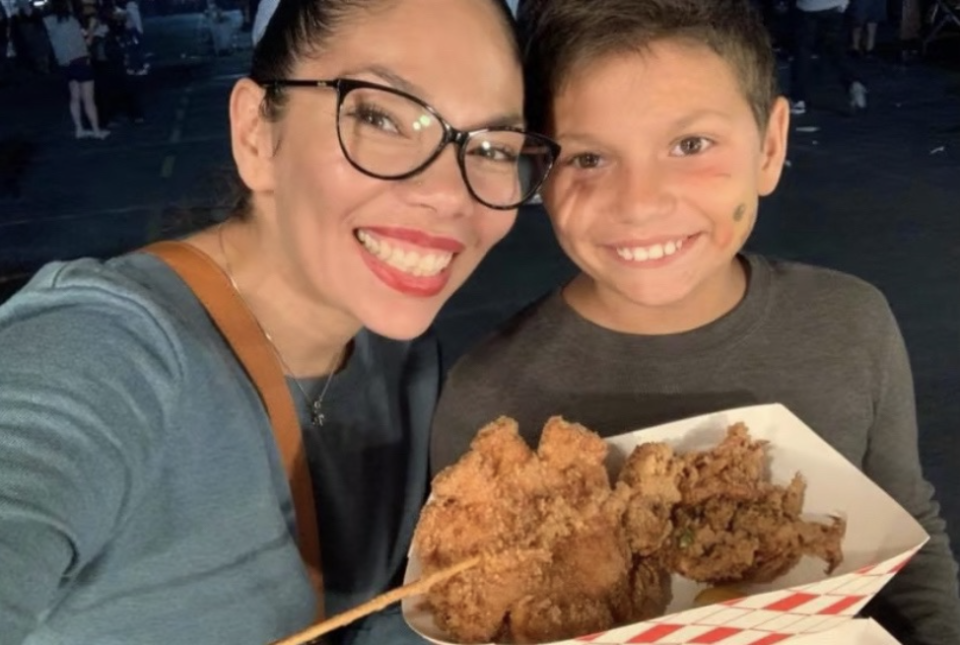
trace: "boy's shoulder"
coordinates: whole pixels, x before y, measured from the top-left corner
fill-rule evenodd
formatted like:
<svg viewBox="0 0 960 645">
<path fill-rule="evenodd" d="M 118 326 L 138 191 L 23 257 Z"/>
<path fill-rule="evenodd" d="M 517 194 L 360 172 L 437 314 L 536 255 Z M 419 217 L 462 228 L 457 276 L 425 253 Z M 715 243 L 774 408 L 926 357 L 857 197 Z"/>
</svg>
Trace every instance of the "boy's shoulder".
<svg viewBox="0 0 960 645">
<path fill-rule="evenodd" d="M 864 279 L 839 270 L 795 261 L 763 256 L 753 256 L 756 262 L 761 264 L 768 269 L 777 290 L 797 298 L 815 297 L 867 305 L 875 305 L 886 302 L 886 298 L 878 288 Z"/>
<path fill-rule="evenodd" d="M 832 322 L 835 326 L 852 325 L 858 328 L 880 324 L 886 327 L 886 322 L 892 315 L 888 301 L 880 289 L 863 278 L 835 269 L 793 261 L 752 255 L 751 262 L 769 275 L 770 291 L 774 296 L 769 300 L 773 315 L 781 314 L 793 317 L 817 318 L 825 322 Z"/>
</svg>

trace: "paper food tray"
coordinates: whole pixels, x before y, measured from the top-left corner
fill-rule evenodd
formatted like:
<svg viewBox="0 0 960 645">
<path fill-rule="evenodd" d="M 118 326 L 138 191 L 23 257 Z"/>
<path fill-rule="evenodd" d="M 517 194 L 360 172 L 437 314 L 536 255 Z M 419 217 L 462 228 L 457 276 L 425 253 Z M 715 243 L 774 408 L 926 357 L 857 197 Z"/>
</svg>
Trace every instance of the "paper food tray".
<svg viewBox="0 0 960 645">
<path fill-rule="evenodd" d="M 747 586 L 748 597 L 696 609 L 692 600 L 705 586 L 674 575 L 672 603 L 660 618 L 553 644 L 621 645 L 643 643 L 682 645 L 717 643 L 724 645 L 768 645 L 790 641 L 790 645 L 808 642 L 800 636 L 839 628 L 858 629 L 847 625 L 866 604 L 894 576 L 929 538 L 921 526 L 897 503 L 781 404 L 770 404 L 723 411 L 608 438 L 611 472 L 617 472 L 636 444 L 663 441 L 682 452 L 712 448 L 723 439 L 730 424 L 745 422 L 753 438 L 767 440 L 772 482 L 785 485 L 800 471 L 807 483 L 804 513 L 809 516 L 839 515 L 847 518 L 843 563 L 829 578 L 824 572 L 824 563 L 805 557 L 795 569 L 771 584 Z M 422 637 L 439 645 L 455 645 L 422 607 L 422 596 L 403 600 L 403 613 L 408 625 Z M 404 583 L 420 578 L 420 564 L 415 552 L 411 552 Z M 874 638 L 863 643 L 888 643 Z"/>
</svg>

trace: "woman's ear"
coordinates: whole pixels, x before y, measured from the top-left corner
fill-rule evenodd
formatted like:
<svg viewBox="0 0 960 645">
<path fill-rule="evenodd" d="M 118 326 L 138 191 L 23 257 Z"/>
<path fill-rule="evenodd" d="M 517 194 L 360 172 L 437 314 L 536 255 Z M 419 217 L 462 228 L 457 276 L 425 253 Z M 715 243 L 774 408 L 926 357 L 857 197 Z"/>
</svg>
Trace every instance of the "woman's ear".
<svg viewBox="0 0 960 645">
<path fill-rule="evenodd" d="M 274 187 L 272 123 L 265 118 L 262 109 L 265 90 L 248 78 L 243 78 L 236 83 L 231 94 L 229 106 L 232 153 L 240 176 L 244 184 L 254 193 L 272 191 Z"/>
</svg>

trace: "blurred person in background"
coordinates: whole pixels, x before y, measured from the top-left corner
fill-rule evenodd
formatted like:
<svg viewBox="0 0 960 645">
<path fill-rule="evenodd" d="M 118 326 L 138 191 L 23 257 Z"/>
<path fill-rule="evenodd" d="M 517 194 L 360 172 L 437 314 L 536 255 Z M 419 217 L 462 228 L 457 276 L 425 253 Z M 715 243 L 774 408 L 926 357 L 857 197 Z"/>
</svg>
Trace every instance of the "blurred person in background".
<svg viewBox="0 0 960 645">
<path fill-rule="evenodd" d="M 11 35 L 19 66 L 25 71 L 31 74 L 44 75 L 50 73 L 50 45 L 41 14 L 29 0 L 18 0 L 16 13 L 11 20 Z"/>
<path fill-rule="evenodd" d="M 104 139 L 109 135 L 109 131 L 101 128 L 95 100 L 95 90 L 94 77 L 87 40 L 79 22 L 72 12 L 69 0 L 52 0 L 51 5 L 52 15 L 45 17 L 44 22 L 57 62 L 66 78 L 70 94 L 69 101 L 69 108 L 77 139 L 89 138 Z M 85 129 L 83 120 L 85 114 L 90 127 Z"/>
<path fill-rule="evenodd" d="M 143 22 L 139 4 L 134 0 L 129 1 L 120 5 L 120 9 L 124 12 L 124 22 L 126 29 L 136 32 L 142 38 L 144 33 Z"/>
<path fill-rule="evenodd" d="M 109 96 L 106 102 L 109 107 L 109 120 L 123 114 L 131 122 L 137 124 L 143 123 L 144 119 L 142 92 L 143 81 L 149 70 L 142 46 L 140 32 L 128 26 L 128 15 L 124 9 L 114 9 L 107 23 L 108 27 L 102 45 L 104 56 L 104 76 L 109 89 Z"/>
<path fill-rule="evenodd" d="M 887 11 L 886 0 L 851 0 L 850 14 L 852 26 L 852 37 L 851 50 L 854 55 L 862 55 L 870 57 L 874 54 L 878 24 L 887 20 Z"/>
<path fill-rule="evenodd" d="M 866 109 L 867 103 L 867 89 L 858 77 L 846 52 L 844 32 L 846 12 L 849 0 L 797 0 L 795 19 L 795 51 L 791 69 L 790 104 L 791 113 L 798 116 L 806 113 L 809 89 L 812 75 L 812 62 L 815 52 L 834 69 L 847 92 L 851 111 Z"/>
</svg>

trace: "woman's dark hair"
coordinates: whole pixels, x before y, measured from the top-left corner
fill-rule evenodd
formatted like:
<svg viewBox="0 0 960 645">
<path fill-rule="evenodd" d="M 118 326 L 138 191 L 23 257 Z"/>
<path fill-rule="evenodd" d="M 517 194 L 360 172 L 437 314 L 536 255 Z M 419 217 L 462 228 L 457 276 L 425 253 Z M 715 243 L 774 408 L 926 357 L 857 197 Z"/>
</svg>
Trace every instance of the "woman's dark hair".
<svg viewBox="0 0 960 645">
<path fill-rule="evenodd" d="M 250 78 L 258 82 L 289 77 L 297 60 L 321 50 L 327 40 L 336 34 L 341 25 L 360 11 L 371 11 L 397 0 L 278 0 L 278 4 L 253 52 L 250 74 Z M 504 26 L 518 61 L 521 56 L 513 14 L 505 0 L 481 0 L 491 2 L 500 10 Z M 266 92 L 262 106 L 263 115 L 268 119 L 275 120 L 281 116 L 286 96 L 282 89 L 272 88 Z M 236 203 L 236 213 L 242 217 L 250 213 L 249 192 L 244 188 Z"/>
<path fill-rule="evenodd" d="M 326 40 L 335 34 L 343 22 L 360 11 L 373 10 L 385 4 L 386 0 L 278 0 L 278 5 L 253 52 L 250 76 L 255 82 L 288 77 L 297 59 L 320 50 Z M 486 0 L 494 3 L 501 11 L 505 31 L 509 33 L 511 42 L 519 60 L 519 47 L 513 15 L 505 0 Z M 265 97 L 265 112 L 267 117 L 277 117 L 282 106 L 283 92 L 270 90 Z"/>
</svg>

